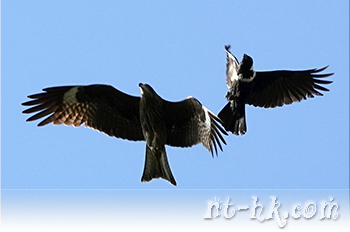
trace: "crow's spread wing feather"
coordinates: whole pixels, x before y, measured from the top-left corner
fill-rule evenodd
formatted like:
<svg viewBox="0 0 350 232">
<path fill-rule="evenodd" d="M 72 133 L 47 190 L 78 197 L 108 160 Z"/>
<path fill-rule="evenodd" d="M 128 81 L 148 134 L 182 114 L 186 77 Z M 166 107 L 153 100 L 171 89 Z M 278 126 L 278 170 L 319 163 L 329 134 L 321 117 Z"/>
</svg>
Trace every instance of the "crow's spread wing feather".
<svg viewBox="0 0 350 232">
<path fill-rule="evenodd" d="M 23 113 L 30 113 L 39 112 L 26 120 L 31 121 L 50 115 L 37 125 L 42 126 L 50 123 L 59 124 L 72 125 L 76 127 L 85 123 L 85 125 L 105 133 L 109 135 L 124 139 L 133 140 L 144 140 L 139 117 L 139 106 L 140 98 L 128 95 L 108 85 L 91 85 L 87 86 L 68 86 L 45 88 L 43 93 L 35 94 L 27 96 L 33 100 L 22 103 L 23 106 L 33 106 L 23 111 Z"/>
<path fill-rule="evenodd" d="M 237 59 L 230 51 L 230 45 L 228 45 L 224 47 L 227 55 L 226 72 L 226 82 L 227 86 L 229 89 L 233 86 L 234 82 L 238 80 L 238 74 L 237 74 L 239 63 Z"/>
<path fill-rule="evenodd" d="M 191 97 L 179 102 L 174 102 L 164 101 L 164 111 L 166 115 L 166 121 L 167 135 L 166 144 L 173 146 L 188 147 L 200 143 L 213 154 L 214 149 L 217 155 L 217 144 L 222 151 L 221 142 L 226 144 L 222 134 L 227 135 L 226 131 L 221 127 L 221 120 L 206 108 L 196 99 Z"/>
<path fill-rule="evenodd" d="M 333 75 L 333 73 L 327 74 L 317 74 L 327 68 L 328 66 L 325 67 L 320 69 L 314 69 L 299 71 L 284 71 L 256 72 L 256 75 L 253 81 L 253 85 L 252 90 L 246 101 L 248 104 L 260 107 L 270 108 L 271 107 L 281 106 L 285 104 L 290 104 L 299 101 L 308 97 L 311 98 L 315 95 L 319 95 L 322 96 L 323 94 L 319 92 L 320 90 L 325 91 L 329 90 L 321 85 L 332 83 L 332 81 L 322 80 L 318 78 L 324 78 Z"/>
</svg>

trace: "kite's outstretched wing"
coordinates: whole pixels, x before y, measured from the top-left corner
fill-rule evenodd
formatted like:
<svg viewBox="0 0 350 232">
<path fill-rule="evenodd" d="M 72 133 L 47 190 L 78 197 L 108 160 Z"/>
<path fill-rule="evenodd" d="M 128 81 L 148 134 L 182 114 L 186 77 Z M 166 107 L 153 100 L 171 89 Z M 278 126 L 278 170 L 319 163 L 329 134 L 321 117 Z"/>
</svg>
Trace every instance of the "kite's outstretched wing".
<svg viewBox="0 0 350 232">
<path fill-rule="evenodd" d="M 128 95 L 108 85 L 91 85 L 87 86 L 66 86 L 45 88 L 43 93 L 34 94 L 27 97 L 33 100 L 22 103 L 23 106 L 32 106 L 22 112 L 29 113 L 39 112 L 27 119 L 27 121 L 32 121 L 50 115 L 37 125 L 42 126 L 50 123 L 59 124 L 72 125 L 76 127 L 80 126 L 85 123 L 86 127 L 90 127 L 114 137 L 131 140 L 144 140 L 139 117 L 139 104 L 140 98 Z"/>
</svg>

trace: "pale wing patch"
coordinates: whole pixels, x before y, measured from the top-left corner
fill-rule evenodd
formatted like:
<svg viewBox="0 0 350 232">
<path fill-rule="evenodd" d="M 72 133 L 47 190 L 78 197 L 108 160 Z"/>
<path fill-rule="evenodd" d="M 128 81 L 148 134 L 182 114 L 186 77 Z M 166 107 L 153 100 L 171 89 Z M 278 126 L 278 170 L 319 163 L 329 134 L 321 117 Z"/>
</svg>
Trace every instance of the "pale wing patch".
<svg viewBox="0 0 350 232">
<path fill-rule="evenodd" d="M 76 98 L 76 96 L 79 90 L 78 91 L 79 86 L 72 88 L 64 94 L 63 98 L 63 102 L 62 109 L 58 112 L 55 113 L 52 117 L 54 118 L 53 123 L 53 124 L 57 125 L 62 123 L 67 126 L 72 125 L 75 127 L 81 126 L 86 120 L 87 112 L 89 108 L 89 105 L 85 103 L 78 102 Z"/>
<path fill-rule="evenodd" d="M 78 86 L 72 88 L 64 94 L 63 99 L 63 104 L 68 104 L 75 103 L 77 102 L 76 95 L 78 91 Z"/>
</svg>

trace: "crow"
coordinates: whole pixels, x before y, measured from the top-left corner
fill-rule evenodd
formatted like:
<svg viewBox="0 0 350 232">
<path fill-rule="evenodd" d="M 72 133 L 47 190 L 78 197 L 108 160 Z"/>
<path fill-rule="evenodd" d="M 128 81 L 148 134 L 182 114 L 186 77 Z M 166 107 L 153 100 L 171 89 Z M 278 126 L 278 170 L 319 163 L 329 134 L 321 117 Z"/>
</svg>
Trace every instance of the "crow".
<svg viewBox="0 0 350 232">
<path fill-rule="evenodd" d="M 227 100 L 229 101 L 219 113 L 218 116 L 222 121 L 225 129 L 236 135 L 241 135 L 245 134 L 247 130 L 245 112 L 245 105 L 248 104 L 257 107 L 272 108 L 290 104 L 294 102 L 298 102 L 303 99 L 312 98 L 316 95 L 323 96 L 318 90 L 330 91 L 321 85 L 333 83 L 331 81 L 318 79 L 333 75 L 335 73 L 323 74 L 318 74 L 325 70 L 328 66 L 318 69 L 314 69 L 295 71 L 288 70 L 266 71 L 255 71 L 253 65 L 253 59 L 249 56 L 244 54 L 240 64 L 234 55 L 229 51 L 230 45 L 224 47 L 227 53 L 226 76 L 226 83 L 229 89 L 226 95 Z"/>
</svg>

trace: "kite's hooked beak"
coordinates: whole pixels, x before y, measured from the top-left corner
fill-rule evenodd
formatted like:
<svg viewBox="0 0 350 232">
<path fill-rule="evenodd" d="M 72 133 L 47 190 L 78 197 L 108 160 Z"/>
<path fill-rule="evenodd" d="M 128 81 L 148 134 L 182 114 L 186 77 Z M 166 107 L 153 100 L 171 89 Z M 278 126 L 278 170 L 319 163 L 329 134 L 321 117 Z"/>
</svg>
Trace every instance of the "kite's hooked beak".
<svg viewBox="0 0 350 232">
<path fill-rule="evenodd" d="M 147 94 L 153 96 L 157 95 L 153 89 L 152 87 L 147 84 L 143 83 L 139 83 L 139 86 L 142 94 Z"/>
<path fill-rule="evenodd" d="M 140 90 L 142 95 L 144 94 L 144 90 L 145 84 L 141 83 L 139 83 Z"/>
</svg>

